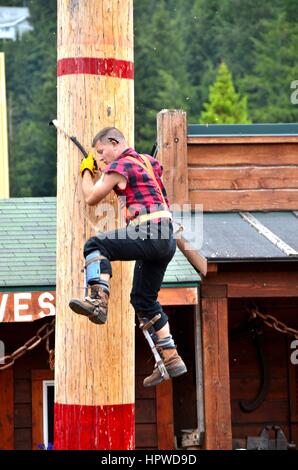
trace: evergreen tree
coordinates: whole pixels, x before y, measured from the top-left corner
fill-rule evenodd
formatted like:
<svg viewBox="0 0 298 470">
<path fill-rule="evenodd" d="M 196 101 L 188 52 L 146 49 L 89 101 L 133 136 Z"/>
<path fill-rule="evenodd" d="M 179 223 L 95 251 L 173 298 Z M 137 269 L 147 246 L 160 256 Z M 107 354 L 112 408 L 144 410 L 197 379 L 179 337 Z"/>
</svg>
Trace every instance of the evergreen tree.
<svg viewBox="0 0 298 470">
<path fill-rule="evenodd" d="M 275 18 L 284 7 L 284 0 L 264 0 L 260 3 L 253 0 L 207 0 L 194 0 L 189 21 L 187 47 L 186 54 L 190 79 L 196 91 L 195 102 L 192 102 L 192 113 L 199 114 L 203 104 L 207 100 L 209 85 L 214 82 L 218 63 L 222 60 L 229 64 L 236 86 L 243 92 L 241 79 L 248 74 L 254 65 L 254 41 L 260 38 L 263 30 L 262 21 L 269 18 Z M 295 2 L 297 0 L 286 0 Z"/>
<path fill-rule="evenodd" d="M 298 78 L 297 48 L 298 40 L 298 22 L 284 12 L 279 15 L 275 20 L 264 20 L 263 25 L 264 31 L 259 40 L 255 41 L 254 64 L 251 74 L 249 74 L 242 80 L 242 87 L 249 96 L 249 105 L 250 113 L 254 122 L 298 122 L 298 107 L 291 102 L 291 95 L 294 91 L 291 87 L 291 83 Z"/>
<path fill-rule="evenodd" d="M 237 77 L 237 85 L 240 78 L 248 74 L 254 64 L 254 41 L 260 39 L 264 29 L 263 20 L 275 19 L 284 7 L 284 0 L 263 0 L 261 3 L 254 0 L 225 0 L 221 2 L 220 16 L 221 20 L 220 27 L 217 31 L 219 39 L 221 57 L 229 66 L 234 79 Z"/>
<path fill-rule="evenodd" d="M 222 0 L 194 0 L 192 8 L 186 14 L 188 18 L 188 27 L 186 33 L 186 45 L 185 56 L 187 63 L 187 68 L 191 84 L 194 87 L 195 93 L 194 99 L 191 103 L 191 115 L 197 116 L 204 102 L 207 98 L 209 85 L 214 81 L 216 73 L 216 65 L 221 61 L 220 40 L 218 33 L 220 29 L 221 19 L 220 11 Z"/>
<path fill-rule="evenodd" d="M 221 103 L 221 110 L 235 122 L 247 122 L 246 98 L 242 98 L 234 91 L 235 104 L 227 94 L 227 89 L 233 90 L 233 86 L 225 87 L 224 94 L 218 85 L 217 96 L 202 110 L 208 96 L 209 86 L 215 82 L 218 64 L 222 61 L 228 64 L 238 93 L 248 96 L 249 116 L 256 122 L 297 121 L 298 106 L 291 103 L 290 97 L 294 90 L 290 88 L 292 82 L 298 79 L 296 44 L 298 39 L 298 15 L 297 0 L 264 0 L 262 2 L 235 0 L 154 0 L 136 0 L 134 4 L 135 46 L 135 113 L 136 147 L 150 152 L 156 136 L 156 113 L 165 108 L 182 108 L 188 112 L 188 122 L 194 122 L 200 113 L 210 122 L 223 122 L 215 112 L 215 102 Z M 29 0 L 1 0 L 1 6 L 22 6 L 28 4 L 34 29 L 14 42 L 0 41 L 0 49 L 6 51 L 7 95 L 9 108 L 11 189 L 13 196 L 54 195 L 56 174 L 56 134 L 48 128 L 48 122 L 56 113 L 56 0 Z"/>
<path fill-rule="evenodd" d="M 247 111 L 247 97 L 241 97 L 235 90 L 231 74 L 226 64 L 222 62 L 218 70 L 218 74 L 215 83 L 210 87 L 209 94 L 209 101 L 204 106 L 205 110 L 201 114 L 200 123 L 219 124 L 250 123 Z"/>
<path fill-rule="evenodd" d="M 9 148 L 10 160 L 10 184 L 12 196 L 47 196 L 56 194 L 56 134 L 50 131 L 48 123 L 51 118 L 56 116 L 56 0 L 50 0 L 44 4 L 37 0 L 32 0 L 29 5 L 30 9 L 30 21 L 34 30 L 26 33 L 14 42 L 3 42 L 2 47 L 6 55 L 6 70 L 10 128 L 9 132 L 12 137 Z M 14 6 L 23 6 L 23 2 L 15 3 Z"/>
<path fill-rule="evenodd" d="M 136 104 L 135 111 L 136 146 L 149 153 L 156 138 L 156 115 L 162 108 L 182 108 L 187 111 L 192 92 L 192 88 L 187 73 L 184 57 L 185 44 L 183 42 L 181 29 L 179 25 L 181 18 L 174 6 L 170 8 L 167 0 L 142 0 L 142 2 L 135 2 L 135 91 Z"/>
</svg>

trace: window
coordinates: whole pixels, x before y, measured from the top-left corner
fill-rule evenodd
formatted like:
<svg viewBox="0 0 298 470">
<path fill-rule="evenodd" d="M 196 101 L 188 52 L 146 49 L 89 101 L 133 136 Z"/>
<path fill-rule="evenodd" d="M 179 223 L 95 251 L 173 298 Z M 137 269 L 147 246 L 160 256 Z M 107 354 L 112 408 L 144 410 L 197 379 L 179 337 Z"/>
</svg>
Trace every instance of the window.
<svg viewBox="0 0 298 470">
<path fill-rule="evenodd" d="M 44 380 L 43 383 L 43 442 L 46 450 L 49 446 L 49 444 L 53 446 L 54 438 L 54 380 Z"/>
<path fill-rule="evenodd" d="M 48 369 L 39 369 L 31 371 L 32 377 L 32 450 L 37 450 L 43 448 L 48 448 L 48 444 L 53 442 L 53 419 L 54 397 L 54 373 Z"/>
</svg>

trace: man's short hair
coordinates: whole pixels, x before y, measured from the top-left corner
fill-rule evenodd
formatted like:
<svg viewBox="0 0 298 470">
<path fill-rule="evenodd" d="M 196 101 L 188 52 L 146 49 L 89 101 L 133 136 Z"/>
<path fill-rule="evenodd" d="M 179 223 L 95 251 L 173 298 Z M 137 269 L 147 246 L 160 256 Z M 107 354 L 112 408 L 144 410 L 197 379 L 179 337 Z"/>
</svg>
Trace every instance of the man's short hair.
<svg viewBox="0 0 298 470">
<path fill-rule="evenodd" d="M 125 138 L 122 132 L 118 129 L 114 127 L 108 127 L 104 128 L 96 134 L 94 138 L 92 143 L 92 147 L 95 147 L 96 143 L 99 141 L 103 143 L 108 143 L 113 141 L 117 143 L 125 141 Z"/>
</svg>

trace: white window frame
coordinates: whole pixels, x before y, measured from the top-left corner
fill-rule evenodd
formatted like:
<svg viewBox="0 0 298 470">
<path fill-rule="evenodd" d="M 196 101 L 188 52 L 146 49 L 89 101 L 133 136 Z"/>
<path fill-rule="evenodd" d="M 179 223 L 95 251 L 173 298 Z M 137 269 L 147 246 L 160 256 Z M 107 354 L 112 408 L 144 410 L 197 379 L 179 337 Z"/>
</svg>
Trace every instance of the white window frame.
<svg viewBox="0 0 298 470">
<path fill-rule="evenodd" d="M 47 390 L 49 386 L 54 386 L 55 382 L 54 380 L 43 380 L 43 440 L 45 448 L 46 450 L 48 447 L 48 397 Z"/>
</svg>

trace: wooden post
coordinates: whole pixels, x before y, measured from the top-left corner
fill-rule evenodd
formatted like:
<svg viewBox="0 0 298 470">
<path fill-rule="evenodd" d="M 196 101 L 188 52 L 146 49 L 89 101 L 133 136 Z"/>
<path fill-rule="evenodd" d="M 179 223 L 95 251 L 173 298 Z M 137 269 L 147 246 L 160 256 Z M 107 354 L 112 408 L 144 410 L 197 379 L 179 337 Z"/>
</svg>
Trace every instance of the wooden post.
<svg viewBox="0 0 298 470">
<path fill-rule="evenodd" d="M 195 354 L 196 387 L 197 411 L 197 420 L 198 438 L 200 446 L 204 442 L 205 430 L 204 405 L 204 387 L 203 364 L 203 357 L 202 334 L 202 324 L 200 306 L 198 303 L 194 308 L 194 332 Z"/>
<path fill-rule="evenodd" d="M 157 134 L 158 158 L 164 168 L 163 179 L 171 204 L 186 204 L 188 201 L 188 179 L 187 156 L 187 130 L 186 113 L 180 110 L 165 110 L 159 112 L 157 116 Z"/>
<path fill-rule="evenodd" d="M 209 450 L 222 450 L 232 449 L 231 414 L 228 342 L 228 319 L 227 298 L 218 298 L 213 297 L 202 299 L 202 325 L 203 359 L 204 387 L 205 417 L 205 448 Z"/>
<path fill-rule="evenodd" d="M 5 67 L 5 58 L 4 53 L 0 52 L 0 198 L 9 198 L 9 177 L 8 154 L 8 149 L 7 126 L 7 117 L 6 94 Z"/>
<path fill-rule="evenodd" d="M 129 303 L 132 269 L 132 263 L 113 263 L 113 273 L 107 325 L 95 325 L 86 318 L 73 313 L 67 305 L 71 297 L 84 297 L 82 270 L 84 263 L 82 252 L 85 240 L 96 233 L 93 222 L 95 213 L 86 207 L 82 194 L 79 167 L 81 156 L 76 148 L 63 134 L 58 132 L 57 247 L 57 313 L 55 379 L 55 449 L 134 449 L 134 317 Z M 115 126 L 121 129 L 127 138 L 129 145 L 133 146 L 133 114 L 134 110 L 133 79 L 133 0 L 104 0 L 90 1 L 58 0 L 58 123 L 66 132 L 77 137 L 85 147 L 90 148 L 92 137 L 104 126 Z M 110 217 L 109 228 L 113 227 L 114 220 Z M 115 202 L 115 197 L 109 197 L 109 201 Z"/>
<path fill-rule="evenodd" d="M 0 400 L 0 450 L 14 450 L 14 371 L 12 367 L 8 369 L 0 371 L 0 396 L 6 398 Z"/>
<path fill-rule="evenodd" d="M 172 381 L 168 380 L 163 382 L 156 387 L 156 407 L 157 429 L 157 434 L 158 450 L 175 450 L 174 431 L 174 424 L 173 401 L 173 390 Z"/>
<path fill-rule="evenodd" d="M 157 133 L 158 159 L 161 163 L 163 167 L 163 180 L 171 206 L 175 204 L 174 210 L 179 212 L 189 208 L 187 206 L 189 197 L 188 176 L 187 143 L 187 116 L 185 112 L 180 110 L 161 110 L 157 116 Z M 202 257 L 195 246 L 191 249 L 192 242 L 189 241 L 187 232 L 183 231 L 177 239 L 177 245 L 191 264 L 197 268 L 201 273 L 205 275 L 207 271 L 207 260 Z"/>
</svg>

